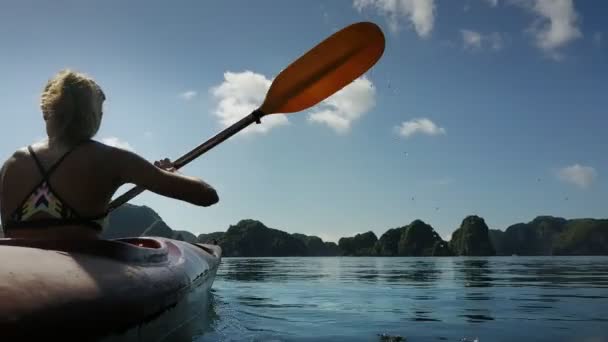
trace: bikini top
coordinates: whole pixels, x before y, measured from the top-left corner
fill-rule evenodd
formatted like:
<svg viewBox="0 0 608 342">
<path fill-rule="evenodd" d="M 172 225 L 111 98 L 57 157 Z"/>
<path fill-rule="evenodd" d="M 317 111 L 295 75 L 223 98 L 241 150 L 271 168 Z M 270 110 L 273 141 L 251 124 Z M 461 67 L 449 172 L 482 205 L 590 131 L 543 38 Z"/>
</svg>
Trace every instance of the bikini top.
<svg viewBox="0 0 608 342">
<path fill-rule="evenodd" d="M 42 229 L 70 225 L 83 225 L 99 231 L 103 229 L 108 216 L 108 212 L 96 216 L 86 217 L 81 215 L 71 206 L 59 196 L 50 183 L 50 175 L 56 170 L 69 154 L 82 144 L 79 144 L 68 151 L 46 171 L 40 161 L 34 152 L 31 146 L 28 146 L 28 150 L 36 164 L 43 178 L 26 197 L 9 218 L 5 225 L 4 229 L 17 229 L 21 228 L 36 229 Z M 36 215 L 42 213 L 46 214 L 47 218 L 31 219 Z"/>
</svg>

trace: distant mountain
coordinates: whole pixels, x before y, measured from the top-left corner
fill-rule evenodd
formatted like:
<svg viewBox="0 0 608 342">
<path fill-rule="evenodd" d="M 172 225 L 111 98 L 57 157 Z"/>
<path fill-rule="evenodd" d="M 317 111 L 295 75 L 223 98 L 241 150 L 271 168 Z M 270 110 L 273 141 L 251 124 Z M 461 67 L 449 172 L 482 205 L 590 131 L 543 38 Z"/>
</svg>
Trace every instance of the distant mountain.
<svg viewBox="0 0 608 342">
<path fill-rule="evenodd" d="M 490 232 L 490 237 L 499 255 L 608 255 L 608 220 L 602 219 L 575 219 L 567 220 L 563 218 L 550 216 L 540 216 L 528 223 L 520 223 L 512 225 L 503 232 L 494 230 Z"/>
<path fill-rule="evenodd" d="M 504 246 L 504 232 L 498 229 L 489 229 L 488 231 L 488 235 L 493 246 L 495 250 L 496 255 L 509 255 Z"/>
<path fill-rule="evenodd" d="M 604 219 L 573 219 L 567 221 L 565 230 L 554 240 L 553 247 L 553 255 L 608 255 L 608 220 Z"/>
<path fill-rule="evenodd" d="M 450 243 L 450 247 L 455 255 L 466 256 L 494 256 L 496 253 L 489 235 L 489 230 L 483 218 L 473 215 L 467 217 L 462 221 L 461 225 L 452 235 Z"/>
<path fill-rule="evenodd" d="M 446 256 L 453 255 L 448 245 L 431 226 L 420 220 L 414 220 L 413 222 L 401 229 L 401 235 L 397 244 L 397 256 Z"/>
<path fill-rule="evenodd" d="M 223 255 L 228 256 L 254 257 L 265 256 L 307 256 L 308 254 L 306 246 L 304 242 L 288 233 L 280 230 L 269 228 L 260 222 L 255 220 L 248 219 L 242 220 L 235 225 L 231 225 L 223 236 L 220 245 L 223 250 Z"/>
<path fill-rule="evenodd" d="M 443 240 L 431 226 L 420 220 L 415 220 L 407 226 L 389 229 L 378 239 L 372 231 L 350 237 L 342 237 L 338 243 L 325 242 L 318 237 L 296 233 L 290 234 L 280 230 L 266 227 L 263 223 L 255 220 L 242 220 L 235 225 L 231 225 L 225 233 L 220 231 L 196 236 L 187 230 L 174 230 L 166 224 L 158 214 L 149 207 L 126 204 L 110 213 L 108 228 L 107 226 L 101 237 L 108 239 L 139 236 L 158 236 L 193 242 L 211 243 L 215 241 L 222 246 L 225 256 L 434 256 L 461 255 L 554 255 L 608 255 L 608 219 L 567 219 L 550 216 L 538 216 L 530 222 L 511 225 L 504 231 L 488 228 L 483 218 L 476 216 L 465 217 L 459 228 L 452 234 L 452 239 L 449 243 Z M 2 233 L 0 225 L 0 238 Z"/>
<path fill-rule="evenodd" d="M 378 239 L 375 234 L 371 231 L 361 234 L 357 234 L 353 237 L 344 237 L 339 239 L 338 246 L 342 252 L 343 255 L 348 256 L 360 256 L 375 255 L 374 247 Z"/>
<path fill-rule="evenodd" d="M 447 242 L 443 241 L 431 226 L 420 220 L 415 220 L 408 225 L 397 228 L 390 229 L 383 234 L 377 242 L 374 248 L 375 255 L 380 256 L 448 256 L 452 254 L 448 246 Z"/>
<path fill-rule="evenodd" d="M 214 240 L 219 242 L 219 241 L 223 239 L 225 232 L 211 232 L 213 233 L 201 234 L 198 237 L 198 241 L 201 243 L 212 243 L 215 241 Z"/>
<path fill-rule="evenodd" d="M 175 233 L 165 222 L 161 220 L 157 220 L 144 231 L 141 235 L 144 236 L 152 236 L 169 238 L 173 238 L 175 234 Z"/>
<path fill-rule="evenodd" d="M 111 212 L 108 225 L 102 234 L 102 238 L 111 239 L 124 237 L 143 236 L 151 236 L 162 237 L 191 242 L 198 242 L 198 238 L 189 231 L 181 230 L 173 230 L 165 223 L 155 211 L 146 206 L 138 206 L 129 204 L 125 204 Z"/>
<path fill-rule="evenodd" d="M 231 226 L 227 232 L 216 232 L 198 235 L 198 241 L 201 243 L 210 243 L 217 242 L 222 248 L 225 256 L 260 256 L 261 251 L 266 251 L 263 256 L 336 256 L 343 253 L 334 242 L 325 242 L 319 237 L 295 233 L 290 236 L 286 232 L 266 227 L 263 223 L 253 220 L 242 220 L 234 226 Z"/>
<path fill-rule="evenodd" d="M 173 239 L 184 241 L 192 243 L 198 243 L 198 238 L 192 233 L 188 231 L 182 230 L 178 230 L 174 231 Z"/>
<path fill-rule="evenodd" d="M 502 243 L 504 251 L 508 254 L 527 255 L 552 255 L 552 247 L 554 239 L 565 230 L 567 221 L 563 218 L 548 216 L 540 216 L 528 223 L 520 223 L 512 225 L 506 229 Z"/>
<path fill-rule="evenodd" d="M 302 234 L 297 233 L 293 233 L 292 236 L 304 242 L 306 247 L 308 256 L 336 256 L 341 254 L 341 251 L 338 246 L 333 242 L 325 242 L 320 238 L 316 236 L 310 236 Z"/>
<path fill-rule="evenodd" d="M 362 234 L 358 234 L 353 237 L 341 238 L 338 245 L 345 256 L 448 256 L 452 254 L 448 246 L 448 243 L 442 240 L 432 227 L 420 220 L 416 220 L 406 226 L 389 229 L 378 240 L 372 231 Z"/>
<path fill-rule="evenodd" d="M 125 204 L 110 212 L 109 221 L 107 226 L 100 236 L 105 239 L 112 239 L 124 237 L 132 237 L 141 236 L 144 231 L 157 221 L 162 221 L 159 215 L 153 210 L 146 206 L 138 206 L 129 204 Z"/>
<path fill-rule="evenodd" d="M 374 247 L 374 254 L 378 256 L 399 256 L 399 242 L 403 234 L 404 234 L 408 227 L 404 225 L 404 227 L 390 229 L 384 233 L 376 243 Z"/>
<path fill-rule="evenodd" d="M 187 230 L 174 230 L 163 221 L 158 214 L 148 207 L 127 204 L 111 212 L 109 223 L 101 237 L 110 239 L 115 238 L 138 236 L 154 236 L 186 241 L 194 243 L 198 242 L 209 243 L 216 241 L 223 247 L 223 256 L 319 256 L 340 255 L 341 251 L 334 242 L 324 242 L 316 236 L 308 236 L 301 234 L 290 234 L 276 229 L 268 228 L 259 221 L 251 220 L 243 220 L 228 229 L 227 232 L 218 232 L 196 236 Z"/>
</svg>

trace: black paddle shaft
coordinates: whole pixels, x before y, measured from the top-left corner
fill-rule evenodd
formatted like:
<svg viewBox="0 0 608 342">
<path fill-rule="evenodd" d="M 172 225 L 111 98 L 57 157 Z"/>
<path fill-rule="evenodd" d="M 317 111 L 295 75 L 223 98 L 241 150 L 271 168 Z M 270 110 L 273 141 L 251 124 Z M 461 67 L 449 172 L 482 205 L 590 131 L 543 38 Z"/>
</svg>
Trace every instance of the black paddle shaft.
<svg viewBox="0 0 608 342">
<path fill-rule="evenodd" d="M 260 119 L 265 115 L 260 109 L 256 109 L 256 110 L 224 130 L 214 136 L 173 162 L 173 166 L 177 169 L 179 169 L 198 157 L 229 138 L 240 131 L 247 127 L 254 122 L 261 123 Z M 146 190 L 140 186 L 136 186 L 112 201 L 109 206 L 109 212 L 124 204 Z"/>
</svg>

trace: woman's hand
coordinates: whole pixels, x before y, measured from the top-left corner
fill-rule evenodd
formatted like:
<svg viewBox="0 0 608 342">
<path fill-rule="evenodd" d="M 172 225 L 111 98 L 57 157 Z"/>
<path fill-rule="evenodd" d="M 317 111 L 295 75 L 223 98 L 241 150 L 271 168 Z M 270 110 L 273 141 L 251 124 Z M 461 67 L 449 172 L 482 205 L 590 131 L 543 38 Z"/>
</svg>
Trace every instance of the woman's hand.
<svg viewBox="0 0 608 342">
<path fill-rule="evenodd" d="M 174 166 L 172 162 L 167 158 L 164 158 L 164 159 L 157 161 L 154 162 L 154 165 L 157 167 L 169 172 L 176 172 L 177 170 Z"/>
</svg>

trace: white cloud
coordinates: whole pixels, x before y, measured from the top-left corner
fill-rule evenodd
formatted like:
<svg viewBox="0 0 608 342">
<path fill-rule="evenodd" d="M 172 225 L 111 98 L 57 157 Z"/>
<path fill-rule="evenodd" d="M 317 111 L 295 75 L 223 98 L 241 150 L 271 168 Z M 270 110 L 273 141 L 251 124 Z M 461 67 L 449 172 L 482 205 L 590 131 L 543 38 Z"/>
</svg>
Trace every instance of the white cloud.
<svg viewBox="0 0 608 342">
<path fill-rule="evenodd" d="M 578 24 L 579 17 L 575 10 L 573 0 L 515 0 L 514 2 L 536 14 L 538 17 L 531 26 L 529 30 L 534 36 L 538 47 L 547 53 L 551 57 L 558 60 L 563 56 L 556 50 L 583 36 Z"/>
<path fill-rule="evenodd" d="M 211 88 L 211 92 L 218 102 L 213 114 L 219 119 L 220 124 L 224 127 L 228 127 L 250 113 L 261 105 L 271 84 L 271 80 L 260 74 L 251 71 L 237 72 L 232 72 L 228 71 L 224 73 L 224 81 L 218 86 Z M 288 120 L 286 116 L 282 114 L 272 114 L 261 119 L 261 124 L 253 124 L 243 130 L 241 134 L 262 133 L 266 133 L 272 128 L 288 124 Z"/>
<path fill-rule="evenodd" d="M 361 117 L 375 105 L 375 88 L 370 80 L 364 77 L 357 79 L 328 98 L 317 105 L 309 115 L 309 121 L 324 124 L 328 126 L 338 133 L 341 134 L 348 132 L 353 122 Z"/>
<path fill-rule="evenodd" d="M 375 8 L 382 15 L 386 16 L 390 29 L 395 33 L 399 30 L 401 18 L 405 18 L 410 21 L 418 35 L 423 38 L 429 37 L 434 25 L 436 7 L 433 0 L 353 0 L 353 6 L 360 12 L 369 7 Z"/>
<path fill-rule="evenodd" d="M 462 37 L 465 48 L 474 49 L 480 49 L 485 46 L 489 47 L 491 49 L 496 51 L 501 50 L 504 45 L 504 39 L 502 34 L 498 32 L 493 32 L 485 35 L 476 31 L 462 29 L 461 32 Z"/>
<path fill-rule="evenodd" d="M 126 150 L 133 152 L 135 152 L 135 149 L 127 142 L 119 139 L 119 138 L 112 136 L 100 139 L 103 144 Z"/>
<path fill-rule="evenodd" d="M 396 128 L 398 134 L 406 138 L 408 138 L 416 134 L 421 134 L 433 136 L 446 134 L 446 130 L 442 127 L 439 126 L 429 119 L 427 118 L 418 118 L 403 122 L 398 126 Z"/>
<path fill-rule="evenodd" d="M 586 188 L 590 186 L 597 177 L 597 172 L 593 167 L 580 165 L 581 164 L 573 164 L 575 165 L 568 166 L 561 169 L 557 172 L 557 177 L 561 180 L 578 186 L 582 188 Z"/>
<path fill-rule="evenodd" d="M 180 94 L 179 95 L 180 98 L 183 99 L 187 101 L 192 99 L 198 95 L 199 94 L 195 91 L 191 90 L 184 92 Z"/>
<path fill-rule="evenodd" d="M 482 37 L 480 33 L 474 31 L 463 29 L 461 32 L 463 40 L 465 47 L 480 48 L 481 46 Z"/>
</svg>

